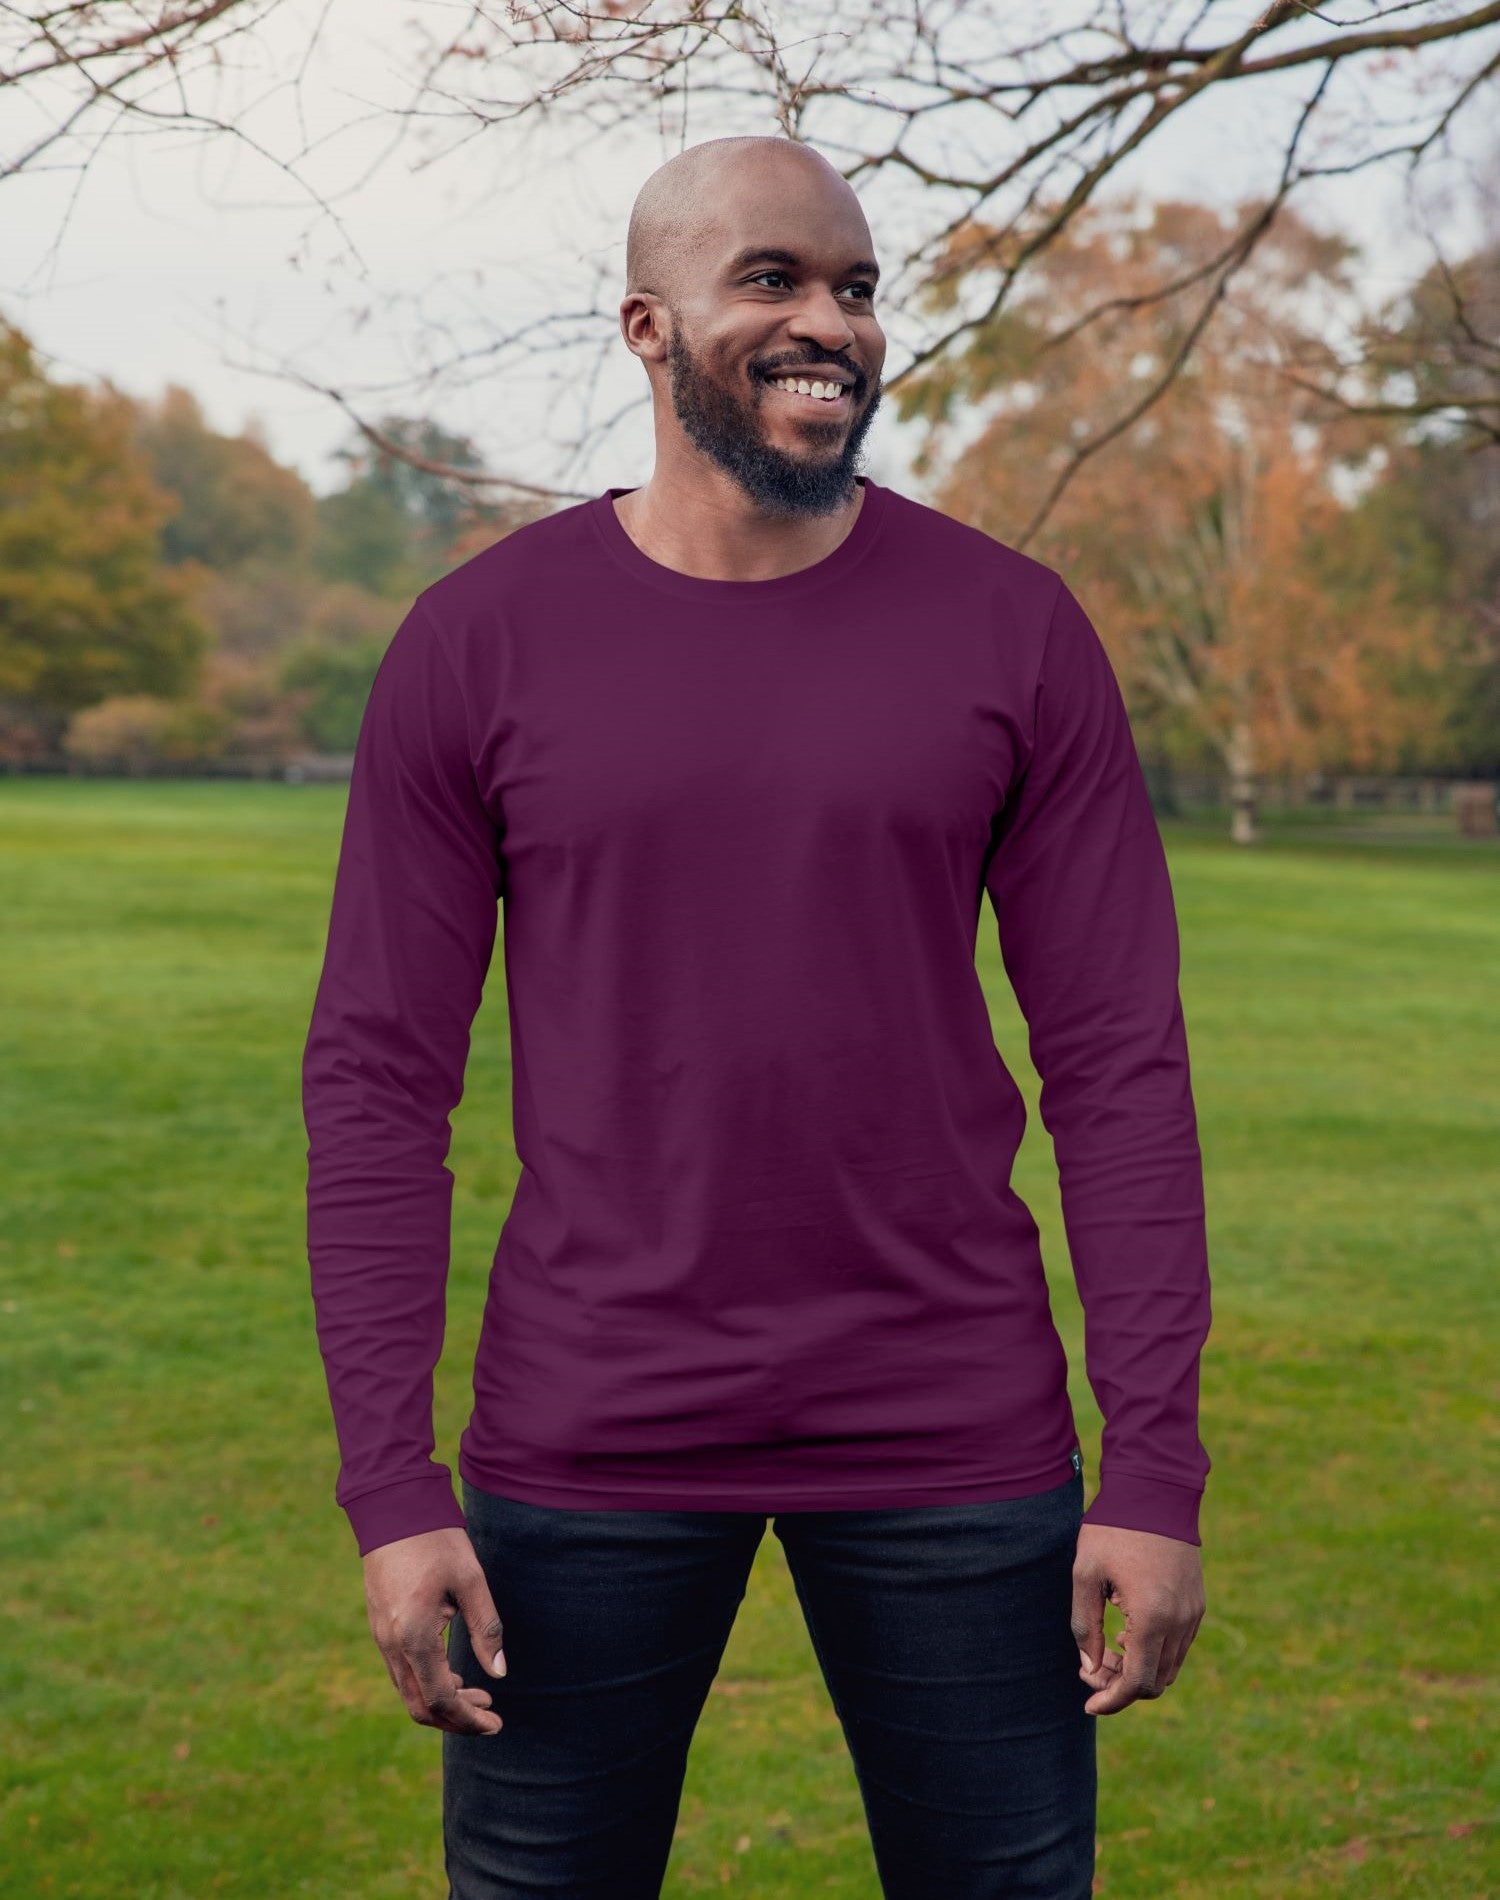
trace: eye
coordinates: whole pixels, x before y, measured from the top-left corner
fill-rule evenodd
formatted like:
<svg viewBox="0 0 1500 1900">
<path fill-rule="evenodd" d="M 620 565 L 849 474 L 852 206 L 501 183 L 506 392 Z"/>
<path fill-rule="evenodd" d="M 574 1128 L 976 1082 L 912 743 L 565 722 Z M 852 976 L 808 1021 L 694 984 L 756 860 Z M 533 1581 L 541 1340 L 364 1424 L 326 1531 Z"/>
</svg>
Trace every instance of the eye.
<svg viewBox="0 0 1500 1900">
<path fill-rule="evenodd" d="M 865 301 L 873 303 L 875 296 L 875 287 L 866 280 L 857 280 L 850 283 L 846 288 L 860 290 L 865 293 Z M 774 277 L 786 279 L 788 274 L 782 269 L 771 269 L 756 274 L 750 281 L 757 282 L 769 277 Z"/>
</svg>

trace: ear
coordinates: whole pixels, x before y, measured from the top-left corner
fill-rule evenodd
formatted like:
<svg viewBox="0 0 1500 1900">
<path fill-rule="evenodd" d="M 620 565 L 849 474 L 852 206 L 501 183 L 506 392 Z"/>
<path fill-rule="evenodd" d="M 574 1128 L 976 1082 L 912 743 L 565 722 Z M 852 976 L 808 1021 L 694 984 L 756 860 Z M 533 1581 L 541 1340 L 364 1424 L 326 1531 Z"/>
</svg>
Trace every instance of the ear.
<svg viewBox="0 0 1500 1900">
<path fill-rule="evenodd" d="M 648 362 L 664 360 L 670 339 L 670 316 L 663 302 L 655 293 L 639 291 L 626 294 L 619 307 L 621 332 L 628 348 Z"/>
</svg>

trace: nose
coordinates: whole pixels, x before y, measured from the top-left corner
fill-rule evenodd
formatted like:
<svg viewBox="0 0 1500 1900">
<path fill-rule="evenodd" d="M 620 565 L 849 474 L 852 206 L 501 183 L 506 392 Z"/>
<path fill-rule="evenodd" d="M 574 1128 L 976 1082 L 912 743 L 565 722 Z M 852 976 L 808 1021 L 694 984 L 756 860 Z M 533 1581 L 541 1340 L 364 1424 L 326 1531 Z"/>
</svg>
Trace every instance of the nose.
<svg viewBox="0 0 1500 1900">
<path fill-rule="evenodd" d="M 811 289 L 788 321 L 789 334 L 804 338 L 817 349 L 825 351 L 835 357 L 850 350 L 856 340 L 856 333 L 851 327 L 846 313 L 830 289 Z"/>
</svg>

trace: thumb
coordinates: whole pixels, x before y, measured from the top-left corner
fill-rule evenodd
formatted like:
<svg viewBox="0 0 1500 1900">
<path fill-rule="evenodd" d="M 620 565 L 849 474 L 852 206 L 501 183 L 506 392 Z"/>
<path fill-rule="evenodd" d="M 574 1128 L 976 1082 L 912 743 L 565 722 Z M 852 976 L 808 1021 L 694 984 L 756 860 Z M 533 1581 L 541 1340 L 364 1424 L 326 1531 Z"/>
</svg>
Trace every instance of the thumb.
<svg viewBox="0 0 1500 1900">
<path fill-rule="evenodd" d="M 507 1669 L 503 1648 L 503 1625 L 493 1600 L 483 1570 L 476 1565 L 473 1577 L 457 1594 L 459 1608 L 466 1624 L 474 1652 L 486 1669 L 494 1676 L 505 1676 Z"/>
<path fill-rule="evenodd" d="M 1073 1587 L 1071 1625 L 1077 1644 L 1081 1668 L 1091 1675 L 1100 1669 L 1105 1649 L 1104 1632 L 1104 1592 L 1099 1577 L 1075 1574 Z"/>
</svg>

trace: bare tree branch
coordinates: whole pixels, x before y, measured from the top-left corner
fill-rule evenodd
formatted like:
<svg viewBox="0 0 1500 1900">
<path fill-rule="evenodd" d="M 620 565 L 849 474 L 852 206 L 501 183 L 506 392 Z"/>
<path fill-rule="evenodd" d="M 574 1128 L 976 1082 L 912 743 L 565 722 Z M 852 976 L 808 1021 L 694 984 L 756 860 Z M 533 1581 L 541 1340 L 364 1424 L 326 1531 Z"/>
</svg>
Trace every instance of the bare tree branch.
<svg viewBox="0 0 1500 1900">
<path fill-rule="evenodd" d="M 474 0 L 461 10 L 411 0 L 411 96 L 390 114 L 394 136 L 415 138 L 428 165 L 499 132 L 506 155 L 543 127 L 566 135 L 572 160 L 629 128 L 685 142 L 687 124 L 749 130 L 770 125 L 819 147 L 856 189 L 915 187 L 914 226 L 883 299 L 899 316 L 892 393 L 996 324 L 1032 268 L 1083 209 L 1144 157 L 1176 118 L 1226 89 L 1260 88 L 1267 100 L 1267 143 L 1278 173 L 1216 257 L 1144 293 L 1148 301 L 1201 287 L 1201 298 L 1168 367 L 1104 431 L 1074 446 L 1025 533 L 1036 533 L 1085 459 L 1135 425 L 1168 391 L 1285 205 L 1327 180 L 1403 166 L 1409 178 L 1450 144 L 1460 117 L 1493 95 L 1500 64 L 1500 1 L 1369 0 L 1348 23 L 1329 7 L 1276 0 L 1251 17 L 1225 0 L 1182 5 L 1103 0 L 1064 24 L 997 0 L 867 0 L 840 10 L 761 0 Z M 213 83 L 228 40 L 266 22 L 279 0 L 177 0 L 149 18 L 132 2 L 26 7 L 0 0 L 0 85 L 59 95 L 49 123 L 19 150 L 0 154 L 0 180 L 120 127 L 249 135 L 212 111 Z M 1303 376 L 1300 385 L 1352 414 L 1441 421 L 1489 446 L 1496 441 L 1497 325 L 1445 265 L 1432 282 L 1447 287 L 1451 333 L 1468 341 L 1464 361 L 1402 402 L 1377 332 L 1333 388 Z M 600 440 L 592 415 L 617 327 L 604 295 L 594 309 L 554 312 L 436 364 L 429 382 L 551 358 L 588 402 L 579 432 L 561 447 L 573 465 Z M 571 489 L 453 469 L 452 479 L 567 500 Z M 374 441 L 348 390 L 289 369 L 277 372 L 333 401 Z M 1058 328 L 1059 344 L 1121 307 L 1108 295 Z M 292 159 L 251 145 L 300 184 L 322 216 L 334 213 Z M 1405 121 L 1387 127 L 1353 87 L 1382 87 Z M 579 347 L 595 350 L 590 374 L 576 374 Z M 959 293 L 988 289 L 972 310 Z"/>
</svg>

